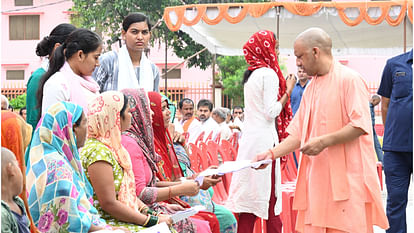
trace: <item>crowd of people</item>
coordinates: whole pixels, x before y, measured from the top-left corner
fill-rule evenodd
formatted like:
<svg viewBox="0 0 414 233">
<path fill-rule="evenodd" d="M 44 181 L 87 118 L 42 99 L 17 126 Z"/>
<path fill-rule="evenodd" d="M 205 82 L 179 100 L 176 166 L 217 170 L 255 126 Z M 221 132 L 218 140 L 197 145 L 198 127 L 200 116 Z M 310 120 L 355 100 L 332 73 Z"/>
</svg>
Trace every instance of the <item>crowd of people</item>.
<svg viewBox="0 0 414 233">
<path fill-rule="evenodd" d="M 378 94 L 382 96 L 382 110 L 385 129 L 384 148 L 378 147 L 370 111 L 379 101 L 379 96 L 369 97 L 367 86 L 361 75 L 335 61 L 331 53 L 332 43 L 328 33 L 318 28 L 311 28 L 299 34 L 293 44 L 298 68 L 297 77 L 290 73 L 285 79 L 278 63 L 279 43 L 273 31 L 261 30 L 251 36 L 243 47 L 248 68 L 244 74 L 244 108 L 236 105 L 232 110 L 221 107 L 214 108 L 211 100 L 203 99 L 196 103 L 191 99 L 183 97 L 175 107 L 168 97 L 159 93 L 160 70 L 148 58 L 145 52 L 151 37 L 151 25 L 148 17 L 140 13 L 130 13 L 122 23 L 122 37 L 124 44 L 118 52 L 113 51 L 102 54 L 103 46 L 101 38 L 94 32 L 67 24 L 59 24 L 37 45 L 36 54 L 44 59 L 42 66 L 33 73 L 27 84 L 27 107 L 18 114 L 8 111 L 8 100 L 2 96 L 1 132 L 2 206 L 2 232 L 79 232 L 112 231 L 137 232 L 160 223 L 166 223 L 172 232 L 192 232 L 211 233 L 252 232 L 257 217 L 265 219 L 267 232 L 282 233 L 281 209 L 281 167 L 280 158 L 300 148 L 301 154 L 293 154 L 299 167 L 293 209 L 297 210 L 296 231 L 309 233 L 373 232 L 373 224 L 392 232 L 406 232 L 405 212 L 412 165 L 412 51 L 390 60 L 385 68 Z M 222 180 L 216 175 L 205 177 L 202 184 L 196 181 L 197 173 L 192 169 L 188 144 L 213 140 L 219 143 L 234 137 L 240 138 L 237 160 L 259 161 L 270 158 L 273 162 L 256 169 L 246 169 L 232 174 L 228 198 L 225 205 L 215 204 L 213 187 Z M 379 181 L 377 175 L 375 149 L 379 160 L 384 162 L 388 195 L 386 215 L 382 205 Z M 171 216 L 178 211 L 200 205 L 206 209 L 179 222 L 173 222 Z"/>
</svg>

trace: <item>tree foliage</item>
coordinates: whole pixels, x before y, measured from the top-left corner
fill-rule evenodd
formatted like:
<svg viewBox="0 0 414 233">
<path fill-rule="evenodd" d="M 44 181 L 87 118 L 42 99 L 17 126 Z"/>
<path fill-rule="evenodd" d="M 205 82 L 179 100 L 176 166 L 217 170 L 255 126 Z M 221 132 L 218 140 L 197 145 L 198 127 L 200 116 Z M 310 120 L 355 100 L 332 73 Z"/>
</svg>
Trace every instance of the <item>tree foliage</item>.
<svg viewBox="0 0 414 233">
<path fill-rule="evenodd" d="M 248 66 L 243 56 L 221 56 L 217 58 L 217 62 L 219 69 L 219 77 L 223 85 L 224 90 L 223 91 L 224 94 L 229 96 L 233 101 L 233 106 L 244 106 L 244 101 L 243 80 L 243 76 Z M 279 58 L 279 65 L 282 72 L 286 76 L 287 68 L 285 64 L 284 65 L 284 60 Z"/>
<path fill-rule="evenodd" d="M 72 10 L 76 13 L 72 16 L 72 21 L 75 25 L 93 30 L 102 35 L 108 36 L 106 43 L 109 49 L 112 44 L 117 43 L 120 38 L 121 32 L 121 25 L 125 16 L 132 12 L 141 12 L 149 16 L 152 23 L 154 24 L 162 19 L 164 8 L 170 6 L 176 6 L 186 4 L 211 3 L 246 2 L 242 0 L 229 1 L 221 0 L 205 0 L 203 1 L 197 0 L 124 0 L 73 0 L 74 5 Z M 156 41 L 166 42 L 169 47 L 174 49 L 175 54 L 179 57 L 185 59 L 204 48 L 204 47 L 194 41 L 185 33 L 181 31 L 175 32 L 169 31 L 165 24 L 161 22 L 161 25 L 152 31 L 152 44 Z M 211 65 L 211 54 L 206 51 L 189 60 L 188 65 L 190 67 L 195 66 L 204 69 Z M 265 0 L 250 0 L 249 2 L 262 2 Z M 167 38 L 164 34 L 167 33 Z"/>
<path fill-rule="evenodd" d="M 20 109 L 26 106 L 26 94 L 21 94 L 23 95 L 20 95 L 15 98 L 10 100 L 9 103 L 11 107 L 12 105 L 13 109 Z"/>
<path fill-rule="evenodd" d="M 244 102 L 243 85 L 242 83 L 244 71 L 247 69 L 247 65 L 243 56 L 221 56 L 217 58 L 217 62 L 219 69 L 220 74 L 219 75 L 223 85 L 224 90 L 223 91 L 224 94 L 229 96 L 229 98 L 233 100 L 233 106 L 241 106 Z"/>
</svg>

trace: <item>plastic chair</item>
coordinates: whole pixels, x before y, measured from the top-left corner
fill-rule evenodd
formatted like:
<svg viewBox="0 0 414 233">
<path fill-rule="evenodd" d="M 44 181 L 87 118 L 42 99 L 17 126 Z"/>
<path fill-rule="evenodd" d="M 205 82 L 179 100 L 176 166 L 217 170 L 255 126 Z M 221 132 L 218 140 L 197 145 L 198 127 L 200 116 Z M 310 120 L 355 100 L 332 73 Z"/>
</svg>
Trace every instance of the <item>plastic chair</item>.
<svg viewBox="0 0 414 233">
<path fill-rule="evenodd" d="M 235 150 L 238 151 L 239 144 L 238 142 L 239 138 L 239 134 L 238 132 L 234 132 L 231 137 L 229 141 L 232 145 Z"/>
<path fill-rule="evenodd" d="M 214 140 L 215 143 L 220 144 L 221 138 L 221 132 L 219 132 L 216 136 Z"/>
<path fill-rule="evenodd" d="M 212 130 L 206 139 L 205 142 L 211 141 L 212 140 L 213 132 Z"/>
<path fill-rule="evenodd" d="M 261 218 L 257 218 L 253 231 L 255 233 L 267 233 L 266 222 L 267 221 Z"/>
<path fill-rule="evenodd" d="M 208 155 L 210 159 L 209 164 L 212 165 L 218 166 L 220 163 L 218 156 L 218 150 L 219 146 L 216 142 L 212 141 L 209 141 L 206 146 Z"/>
<path fill-rule="evenodd" d="M 200 164 L 201 151 L 200 150 L 195 144 L 191 143 L 189 143 L 190 148 L 191 150 L 191 154 L 189 156 L 191 164 L 191 169 L 196 172 L 200 172 L 201 171 Z"/>
<path fill-rule="evenodd" d="M 199 146 L 199 145 L 203 140 L 205 132 L 204 131 L 200 133 L 196 140 L 194 144 L 197 146 Z"/>
<path fill-rule="evenodd" d="M 383 186 L 382 171 L 382 163 L 378 161 L 376 165 L 377 169 L 378 176 L 379 178 L 381 190 L 383 190 Z"/>
</svg>

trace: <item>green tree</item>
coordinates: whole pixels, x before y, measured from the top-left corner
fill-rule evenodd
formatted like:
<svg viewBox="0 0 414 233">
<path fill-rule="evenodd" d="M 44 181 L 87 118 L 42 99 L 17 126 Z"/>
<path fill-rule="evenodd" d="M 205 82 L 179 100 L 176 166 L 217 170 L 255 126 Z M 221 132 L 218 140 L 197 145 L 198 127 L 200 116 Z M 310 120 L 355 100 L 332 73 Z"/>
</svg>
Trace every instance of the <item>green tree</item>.
<svg viewBox="0 0 414 233">
<path fill-rule="evenodd" d="M 233 1 L 219 0 L 138 0 L 83 0 L 73 0 L 74 4 L 72 9 L 75 13 L 72 17 L 72 23 L 78 26 L 91 29 L 102 35 L 110 36 L 106 42 L 108 48 L 119 40 L 121 33 L 121 25 L 122 21 L 126 15 L 131 12 L 142 12 L 149 16 L 153 24 L 159 22 L 162 18 L 165 7 L 187 4 L 210 3 L 248 2 L 263 2 L 266 0 L 252 0 L 248 1 L 238 0 Z M 173 49 L 177 56 L 184 59 L 205 48 L 194 41 L 185 33 L 181 31 L 176 32 L 172 32 L 168 30 L 164 23 L 152 31 L 152 42 L 157 41 L 166 41 L 168 46 Z M 188 61 L 188 67 L 196 66 L 205 69 L 212 64 L 211 54 L 206 51 L 193 58 Z M 167 32 L 167 37 L 164 36 Z"/>
<path fill-rule="evenodd" d="M 221 56 L 217 58 L 217 62 L 219 69 L 219 78 L 223 85 L 224 90 L 223 91 L 224 94 L 229 96 L 229 98 L 233 100 L 233 106 L 243 106 L 244 104 L 243 79 L 244 73 L 248 66 L 245 60 L 244 56 Z M 286 77 L 287 74 L 287 69 L 284 63 L 284 59 L 279 58 L 279 65 L 282 72 Z"/>
<path fill-rule="evenodd" d="M 244 102 L 243 85 L 242 83 L 244 71 L 247 69 L 247 65 L 243 56 L 220 56 L 217 58 L 217 62 L 219 69 L 219 75 L 223 85 L 224 90 L 223 91 L 224 94 L 229 96 L 229 98 L 233 100 L 233 106 L 238 105 L 243 105 Z"/>
<path fill-rule="evenodd" d="M 20 109 L 26 106 L 26 94 L 21 94 L 23 95 L 20 95 L 15 98 L 10 100 L 9 103 L 11 107 L 12 105 L 13 109 Z"/>
</svg>

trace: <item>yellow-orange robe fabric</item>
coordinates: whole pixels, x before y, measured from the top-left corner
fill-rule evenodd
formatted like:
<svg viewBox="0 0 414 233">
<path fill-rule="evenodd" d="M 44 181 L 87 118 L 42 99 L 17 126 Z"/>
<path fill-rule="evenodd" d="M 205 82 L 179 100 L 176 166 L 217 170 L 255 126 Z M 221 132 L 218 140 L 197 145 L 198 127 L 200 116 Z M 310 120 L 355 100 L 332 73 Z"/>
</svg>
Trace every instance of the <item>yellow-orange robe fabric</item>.
<svg viewBox="0 0 414 233">
<path fill-rule="evenodd" d="M 372 232 L 373 224 L 388 229 L 388 222 L 382 205 L 379 180 L 376 171 L 376 160 L 372 135 L 372 129 L 369 105 L 369 96 L 367 84 L 358 73 L 334 61 L 327 75 L 313 78 L 304 93 L 299 109 L 287 130 L 290 135 L 300 140 L 302 146 L 311 138 L 335 132 L 348 125 L 362 129 L 365 134 L 349 142 L 329 147 L 316 156 L 303 155 L 300 164 L 293 206 L 298 212 L 296 230 L 303 233 L 306 224 L 306 230 L 313 227 L 320 228 L 331 228 L 346 232 L 359 233 Z"/>
</svg>

